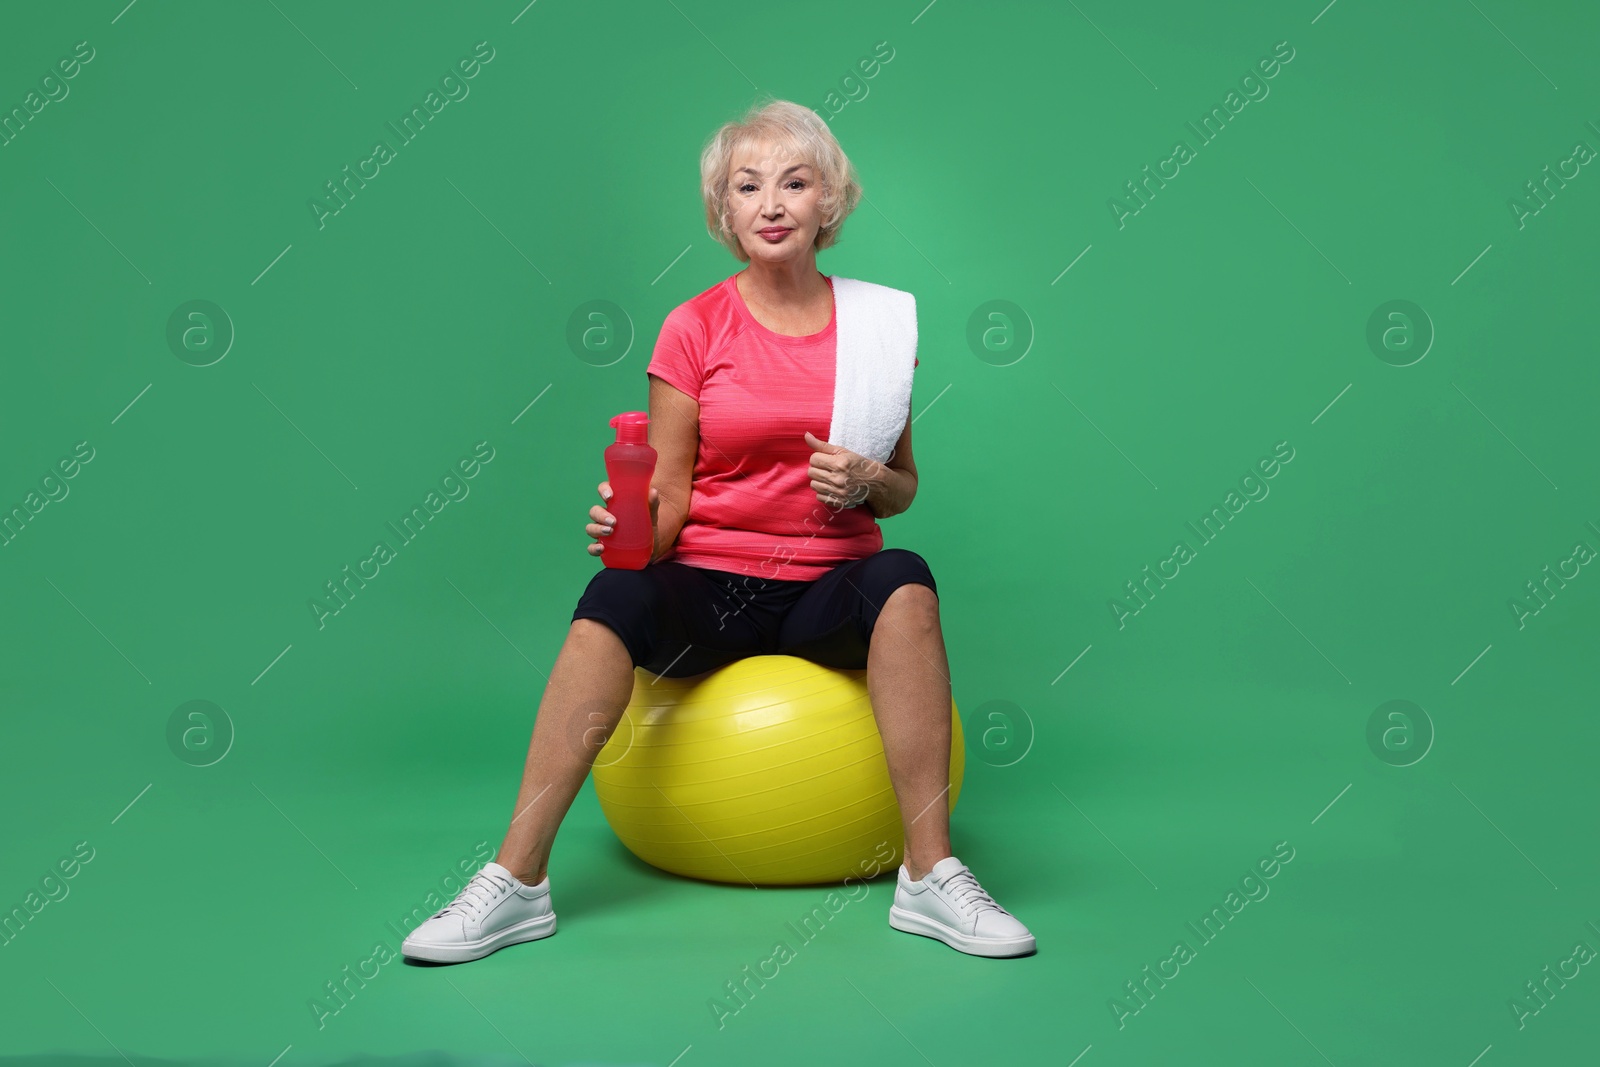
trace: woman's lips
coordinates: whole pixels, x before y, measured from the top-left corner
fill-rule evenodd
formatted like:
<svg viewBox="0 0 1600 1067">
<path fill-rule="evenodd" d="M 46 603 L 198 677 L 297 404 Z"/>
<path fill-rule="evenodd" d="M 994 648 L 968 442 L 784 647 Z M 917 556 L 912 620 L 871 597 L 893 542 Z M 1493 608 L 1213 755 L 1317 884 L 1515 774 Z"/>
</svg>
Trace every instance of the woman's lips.
<svg viewBox="0 0 1600 1067">
<path fill-rule="evenodd" d="M 775 243 L 781 240 L 790 232 L 793 232 L 788 228 L 775 228 L 758 231 L 761 236 L 770 242 Z"/>
</svg>

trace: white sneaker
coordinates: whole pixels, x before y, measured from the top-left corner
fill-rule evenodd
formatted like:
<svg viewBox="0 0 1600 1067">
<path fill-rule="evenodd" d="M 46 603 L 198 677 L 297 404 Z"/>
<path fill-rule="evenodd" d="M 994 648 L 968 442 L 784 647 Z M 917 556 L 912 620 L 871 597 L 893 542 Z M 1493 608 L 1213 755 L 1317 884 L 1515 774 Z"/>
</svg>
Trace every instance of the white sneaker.
<svg viewBox="0 0 1600 1067">
<path fill-rule="evenodd" d="M 936 863 L 921 881 L 912 881 L 905 866 L 901 865 L 889 922 L 892 928 L 937 939 L 962 952 L 987 957 L 1014 957 L 1035 952 L 1035 938 L 1021 922 L 995 902 L 960 860 L 951 856 Z"/>
<path fill-rule="evenodd" d="M 402 942 L 402 955 L 415 959 L 444 963 L 464 962 L 482 958 L 505 946 L 546 937 L 557 930 L 548 876 L 536 886 L 526 886 L 504 867 L 492 861 L 485 864 L 450 904 L 423 922 Z"/>
</svg>

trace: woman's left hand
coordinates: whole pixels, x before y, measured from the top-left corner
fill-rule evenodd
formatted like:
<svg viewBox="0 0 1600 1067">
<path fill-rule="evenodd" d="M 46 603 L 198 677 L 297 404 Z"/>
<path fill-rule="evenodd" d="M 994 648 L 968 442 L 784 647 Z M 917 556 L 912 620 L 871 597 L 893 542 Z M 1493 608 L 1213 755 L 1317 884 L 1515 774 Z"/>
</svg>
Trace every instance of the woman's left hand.
<svg viewBox="0 0 1600 1067">
<path fill-rule="evenodd" d="M 825 505 L 835 508 L 846 508 L 858 506 L 865 501 L 872 487 L 878 483 L 883 464 L 842 447 L 822 440 L 808 431 L 804 435 L 807 443 L 813 450 L 809 467 L 810 484 Z"/>
</svg>

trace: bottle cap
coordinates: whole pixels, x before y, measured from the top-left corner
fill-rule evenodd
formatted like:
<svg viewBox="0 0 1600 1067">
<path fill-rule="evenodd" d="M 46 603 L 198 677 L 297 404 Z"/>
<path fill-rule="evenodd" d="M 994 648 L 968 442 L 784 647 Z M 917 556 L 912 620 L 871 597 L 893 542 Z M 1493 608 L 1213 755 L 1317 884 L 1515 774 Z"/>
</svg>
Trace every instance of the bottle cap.
<svg viewBox="0 0 1600 1067">
<path fill-rule="evenodd" d="M 619 414 L 613 417 L 608 424 L 618 429 L 616 440 L 619 443 L 633 443 L 644 444 L 648 443 L 648 431 L 649 417 L 646 412 L 633 411 Z"/>
</svg>

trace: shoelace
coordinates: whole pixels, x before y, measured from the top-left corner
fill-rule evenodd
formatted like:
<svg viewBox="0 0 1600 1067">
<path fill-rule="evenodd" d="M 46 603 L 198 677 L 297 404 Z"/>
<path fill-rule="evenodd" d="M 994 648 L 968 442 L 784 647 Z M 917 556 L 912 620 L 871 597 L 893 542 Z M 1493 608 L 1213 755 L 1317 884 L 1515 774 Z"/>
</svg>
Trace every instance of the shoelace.
<svg viewBox="0 0 1600 1067">
<path fill-rule="evenodd" d="M 968 869 L 963 868 L 947 878 L 942 884 L 941 888 L 950 895 L 957 908 L 971 915 L 984 910 L 995 910 L 1005 914 L 1010 914 L 985 891 Z"/>
<path fill-rule="evenodd" d="M 468 883 L 451 903 L 436 913 L 435 918 L 452 912 L 474 917 L 508 889 L 510 883 L 486 871 L 479 871 Z"/>
</svg>

